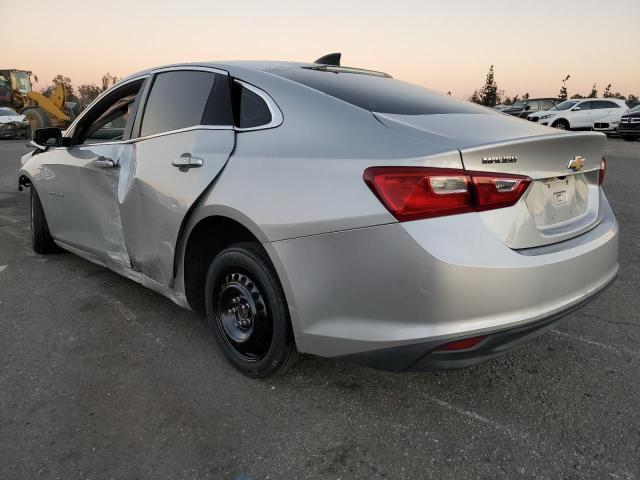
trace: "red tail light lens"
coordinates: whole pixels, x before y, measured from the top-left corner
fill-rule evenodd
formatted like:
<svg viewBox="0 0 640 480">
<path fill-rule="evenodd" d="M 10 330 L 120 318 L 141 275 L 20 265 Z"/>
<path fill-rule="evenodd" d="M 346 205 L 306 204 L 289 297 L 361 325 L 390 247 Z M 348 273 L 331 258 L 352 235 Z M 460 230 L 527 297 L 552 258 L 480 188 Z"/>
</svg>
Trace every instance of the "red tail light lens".
<svg viewBox="0 0 640 480">
<path fill-rule="evenodd" d="M 599 186 L 602 186 L 604 181 L 606 171 L 607 161 L 604 157 L 603 157 L 601 161 L 599 172 L 598 182 Z"/>
<path fill-rule="evenodd" d="M 389 211 L 400 221 L 405 221 L 506 207 L 515 204 L 525 191 L 532 180 L 528 177 L 504 174 L 494 174 L 482 172 L 470 172 L 454 169 L 441 169 L 418 167 L 371 167 L 364 171 L 364 180 Z"/>
<path fill-rule="evenodd" d="M 446 351 L 465 350 L 474 347 L 484 340 L 487 336 L 477 336 L 469 338 L 446 343 L 436 348 L 434 351 Z"/>
</svg>

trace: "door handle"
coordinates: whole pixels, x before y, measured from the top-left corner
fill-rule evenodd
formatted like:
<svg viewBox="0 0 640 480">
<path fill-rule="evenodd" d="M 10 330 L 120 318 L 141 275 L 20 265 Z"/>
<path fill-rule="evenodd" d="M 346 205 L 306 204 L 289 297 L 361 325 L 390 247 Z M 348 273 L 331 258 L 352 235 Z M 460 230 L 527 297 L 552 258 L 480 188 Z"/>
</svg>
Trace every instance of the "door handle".
<svg viewBox="0 0 640 480">
<path fill-rule="evenodd" d="M 114 168 L 116 165 L 114 161 L 112 159 L 101 156 L 94 160 L 93 163 L 94 165 L 100 168 Z"/>
<path fill-rule="evenodd" d="M 203 164 L 203 159 L 198 157 L 194 157 L 189 153 L 183 153 L 180 157 L 173 159 L 171 165 L 178 168 L 182 171 L 186 171 L 191 168 L 200 168 Z"/>
</svg>

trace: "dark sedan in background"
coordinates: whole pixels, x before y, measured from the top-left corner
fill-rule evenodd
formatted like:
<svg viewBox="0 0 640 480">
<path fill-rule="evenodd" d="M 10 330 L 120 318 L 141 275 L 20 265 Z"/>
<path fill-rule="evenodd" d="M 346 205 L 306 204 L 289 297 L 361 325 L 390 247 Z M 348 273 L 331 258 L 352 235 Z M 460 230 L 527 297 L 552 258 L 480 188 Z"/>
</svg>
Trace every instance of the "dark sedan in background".
<svg viewBox="0 0 640 480">
<path fill-rule="evenodd" d="M 515 102 L 508 108 L 500 110 L 504 113 L 512 115 L 521 118 L 525 118 L 530 114 L 535 112 L 548 110 L 562 101 L 561 99 L 548 97 L 546 98 L 535 98 L 524 100 L 519 100 Z"/>
<path fill-rule="evenodd" d="M 640 105 L 638 105 L 622 116 L 618 128 L 618 134 L 626 140 L 636 140 L 640 139 Z"/>
</svg>

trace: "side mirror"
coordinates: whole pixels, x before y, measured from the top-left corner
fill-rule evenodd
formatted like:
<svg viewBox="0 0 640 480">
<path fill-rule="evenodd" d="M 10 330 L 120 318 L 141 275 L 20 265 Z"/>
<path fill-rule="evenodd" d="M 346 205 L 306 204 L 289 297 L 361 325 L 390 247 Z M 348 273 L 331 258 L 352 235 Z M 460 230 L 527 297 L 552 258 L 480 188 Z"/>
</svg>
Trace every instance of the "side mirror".
<svg viewBox="0 0 640 480">
<path fill-rule="evenodd" d="M 53 147 L 62 146 L 62 133 L 61 129 L 54 127 L 49 127 L 45 128 L 36 129 L 33 136 L 33 140 L 36 144 L 46 148 L 47 147 Z"/>
<path fill-rule="evenodd" d="M 580 111 L 581 109 L 581 107 L 574 107 L 570 110 L 573 111 Z"/>
<path fill-rule="evenodd" d="M 524 110 L 527 111 L 529 111 L 531 108 L 531 106 L 527 105 Z"/>
</svg>

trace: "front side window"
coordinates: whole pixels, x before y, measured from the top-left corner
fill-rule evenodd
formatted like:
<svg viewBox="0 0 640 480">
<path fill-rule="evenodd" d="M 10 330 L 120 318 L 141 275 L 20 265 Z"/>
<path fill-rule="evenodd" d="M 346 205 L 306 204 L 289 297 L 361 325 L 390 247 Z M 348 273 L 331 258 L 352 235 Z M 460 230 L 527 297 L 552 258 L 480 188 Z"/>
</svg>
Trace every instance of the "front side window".
<svg viewBox="0 0 640 480">
<path fill-rule="evenodd" d="M 582 110 L 589 110 L 591 107 L 591 103 L 593 102 L 585 101 L 587 102 L 582 102 L 576 105 L 578 107 Z"/>
<path fill-rule="evenodd" d="M 201 124 L 207 103 L 213 87 L 216 76 L 213 72 L 180 70 L 156 74 L 145 106 L 140 133 L 142 137 L 159 133 L 172 131 L 194 126 Z"/>
<path fill-rule="evenodd" d="M 90 144 L 124 140 L 125 131 L 130 131 L 130 126 L 133 122 L 135 102 L 142 89 L 145 79 L 140 79 L 126 84 L 109 94 L 86 112 L 75 129 L 73 136 L 73 145 Z"/>
<path fill-rule="evenodd" d="M 27 93 L 31 91 L 31 87 L 30 83 L 29 76 L 26 72 L 11 72 L 11 77 L 13 89 L 17 90 L 21 93 Z"/>
<path fill-rule="evenodd" d="M 532 102 L 528 102 L 526 108 L 525 106 L 525 110 L 530 111 L 537 111 L 539 108 L 539 102 L 537 101 L 530 101 Z"/>
</svg>

